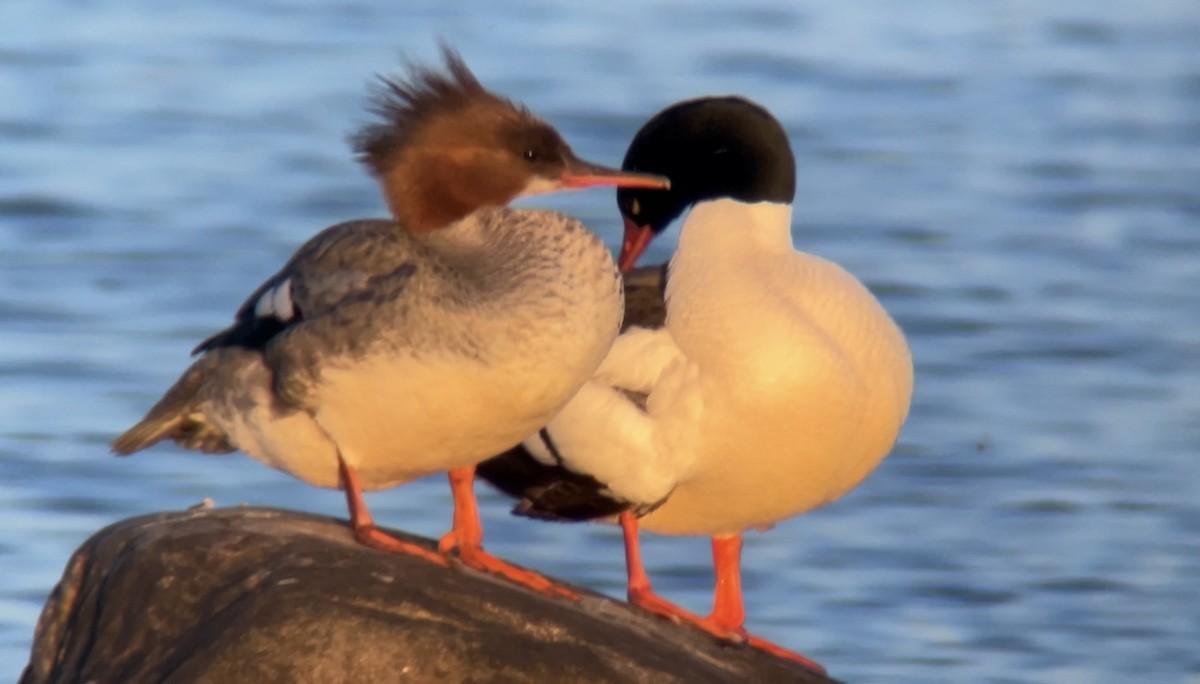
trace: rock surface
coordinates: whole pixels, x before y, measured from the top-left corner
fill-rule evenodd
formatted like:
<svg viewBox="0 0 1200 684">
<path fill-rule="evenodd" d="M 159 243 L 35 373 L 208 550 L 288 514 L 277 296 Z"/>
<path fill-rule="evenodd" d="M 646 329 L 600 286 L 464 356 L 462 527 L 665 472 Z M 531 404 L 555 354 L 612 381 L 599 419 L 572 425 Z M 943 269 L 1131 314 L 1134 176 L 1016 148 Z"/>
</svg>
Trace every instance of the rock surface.
<svg viewBox="0 0 1200 684">
<path fill-rule="evenodd" d="M 446 569 L 415 558 L 385 554 L 355 544 L 344 522 L 292 512 L 250 508 L 227 508 L 156 514 L 122 521 L 97 533 L 74 554 L 40 618 L 31 657 L 21 682 L 255 682 L 749 682 L 832 682 L 756 650 L 725 645 L 699 632 L 642 613 L 618 601 L 583 590 L 580 603 L 549 599 L 457 565 Z M 397 534 L 432 546 L 433 542 Z"/>
</svg>

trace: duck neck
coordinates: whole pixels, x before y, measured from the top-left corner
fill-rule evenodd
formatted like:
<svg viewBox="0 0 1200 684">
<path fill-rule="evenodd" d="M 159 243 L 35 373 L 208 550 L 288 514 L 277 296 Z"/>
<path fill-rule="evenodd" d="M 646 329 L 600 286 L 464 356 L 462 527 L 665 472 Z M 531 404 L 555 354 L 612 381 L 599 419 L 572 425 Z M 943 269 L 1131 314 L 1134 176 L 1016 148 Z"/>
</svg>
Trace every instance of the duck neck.
<svg viewBox="0 0 1200 684">
<path fill-rule="evenodd" d="M 512 222 L 505 220 L 511 210 L 501 207 L 485 207 L 469 214 L 457 221 L 429 233 L 417 235 L 418 239 L 436 253 L 444 263 L 463 278 L 460 282 L 474 284 L 480 292 L 505 292 L 521 276 L 523 256 L 527 257 L 529 245 L 512 234 Z"/>
<path fill-rule="evenodd" d="M 794 249 L 791 234 L 791 204 L 764 202 L 749 203 L 726 198 L 698 203 L 689 211 L 681 231 L 678 248 L 671 262 L 670 275 L 672 282 L 677 278 L 704 278 L 706 274 L 724 273 L 732 269 L 753 268 L 754 260 L 773 254 L 791 253 Z"/>
<path fill-rule="evenodd" d="M 435 230 L 421 233 L 414 233 L 415 237 L 450 262 L 457 262 L 469 263 L 486 258 L 489 250 L 494 248 L 495 236 L 489 233 L 488 226 L 491 221 L 487 220 L 498 209 L 484 208 L 468 214 L 464 217 Z"/>
<path fill-rule="evenodd" d="M 765 202 L 747 203 L 729 199 L 698 203 L 687 216 L 681 231 L 678 248 L 670 264 L 666 292 L 668 329 L 686 355 L 699 362 L 718 363 L 727 351 L 744 342 L 745 331 L 757 326 L 763 312 L 762 307 L 772 301 L 772 281 L 782 261 L 794 253 L 790 231 L 791 205 Z"/>
</svg>

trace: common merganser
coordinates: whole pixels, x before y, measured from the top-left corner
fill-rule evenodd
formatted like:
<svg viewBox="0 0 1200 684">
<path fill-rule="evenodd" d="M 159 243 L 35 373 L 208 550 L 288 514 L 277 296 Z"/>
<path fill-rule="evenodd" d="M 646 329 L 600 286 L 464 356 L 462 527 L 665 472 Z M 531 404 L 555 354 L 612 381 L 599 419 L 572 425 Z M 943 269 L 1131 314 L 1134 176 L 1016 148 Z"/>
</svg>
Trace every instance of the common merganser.
<svg viewBox="0 0 1200 684">
<path fill-rule="evenodd" d="M 658 614 L 691 623 L 717 636 L 751 644 L 821 671 L 816 662 L 745 632 L 739 568 L 742 532 L 769 526 L 837 499 L 861 482 L 892 449 L 908 410 L 913 382 L 911 357 L 902 332 L 867 288 L 838 265 L 793 248 L 790 207 L 795 193 L 795 163 L 785 130 L 766 109 L 736 96 L 683 101 L 657 114 L 634 137 L 622 168 L 669 175 L 672 190 L 658 194 L 619 189 L 618 203 L 627 227 L 619 265 L 628 270 L 651 239 L 689 208 L 670 266 L 627 274 L 625 329 L 595 375 L 545 429 L 518 448 L 480 466 L 480 475 L 521 500 L 514 512 L 534 517 L 575 520 L 620 514 L 626 545 L 630 602 Z M 714 611 L 704 619 L 655 596 L 640 559 L 638 527 L 662 534 L 712 536 L 716 581 Z"/>
<path fill-rule="evenodd" d="M 485 554 L 473 490 L 474 464 L 516 443 L 550 419 L 594 372 L 616 336 L 622 315 L 622 280 L 605 245 L 578 221 L 557 213 L 503 207 L 518 196 L 589 186 L 668 187 L 665 178 L 599 167 L 578 159 L 555 129 L 520 106 L 486 90 L 454 52 L 444 47 L 445 72 L 410 64 L 407 80 L 383 80 L 372 105 L 380 121 L 365 127 L 352 139 L 361 160 L 379 180 L 393 220 L 357 220 L 330 227 L 314 237 L 244 302 L 232 326 L 206 340 L 193 351 L 202 355 L 139 423 L 112 442 L 113 451 L 124 456 L 168 438 L 189 449 L 218 453 L 238 450 L 315 486 L 345 489 L 354 535 L 361 543 L 442 563 L 454 548 L 463 564 L 499 574 L 546 593 L 572 595 L 542 577 Z M 455 504 L 454 527 L 439 543 L 440 555 L 377 530 L 361 494 L 448 470 Z"/>
</svg>

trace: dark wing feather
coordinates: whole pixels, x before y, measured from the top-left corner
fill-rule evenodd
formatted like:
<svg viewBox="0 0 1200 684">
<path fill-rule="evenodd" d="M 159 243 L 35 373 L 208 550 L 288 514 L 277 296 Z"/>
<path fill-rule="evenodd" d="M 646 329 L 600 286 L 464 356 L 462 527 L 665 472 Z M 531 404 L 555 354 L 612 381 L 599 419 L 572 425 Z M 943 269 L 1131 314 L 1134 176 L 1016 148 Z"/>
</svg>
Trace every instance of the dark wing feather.
<svg viewBox="0 0 1200 684">
<path fill-rule="evenodd" d="M 664 326 L 666 315 L 665 290 L 669 263 L 664 263 L 660 265 L 635 268 L 624 275 L 625 313 L 621 328 L 622 332 L 631 327 L 638 327 L 655 329 Z"/>
<path fill-rule="evenodd" d="M 608 518 L 629 510 L 640 516 L 648 514 L 664 502 L 666 498 L 649 505 L 636 503 L 617 496 L 602 483 L 591 476 L 572 471 L 563 464 L 548 465 L 536 460 L 523 446 L 517 446 L 478 465 L 476 471 L 477 475 L 502 492 L 519 500 L 512 510 L 515 515 L 556 522 L 577 522 Z M 557 453 L 544 429 L 540 434 L 552 452 Z"/>
<path fill-rule="evenodd" d="M 211 336 L 192 349 L 193 356 L 221 347 L 237 346 L 252 349 L 261 349 L 272 339 L 290 325 L 297 323 L 304 317 L 298 312 L 286 322 L 277 316 L 256 316 L 252 309 L 248 316 L 244 316 L 239 312 L 235 324 L 226 329 Z"/>
<path fill-rule="evenodd" d="M 524 447 L 518 446 L 477 466 L 477 475 L 502 492 L 519 500 L 512 512 L 517 515 L 539 519 L 563 522 L 574 522 L 609 517 L 630 509 L 634 504 L 607 493 L 605 486 L 594 478 L 572 471 L 561 465 L 547 465 L 537 461 Z"/>
</svg>

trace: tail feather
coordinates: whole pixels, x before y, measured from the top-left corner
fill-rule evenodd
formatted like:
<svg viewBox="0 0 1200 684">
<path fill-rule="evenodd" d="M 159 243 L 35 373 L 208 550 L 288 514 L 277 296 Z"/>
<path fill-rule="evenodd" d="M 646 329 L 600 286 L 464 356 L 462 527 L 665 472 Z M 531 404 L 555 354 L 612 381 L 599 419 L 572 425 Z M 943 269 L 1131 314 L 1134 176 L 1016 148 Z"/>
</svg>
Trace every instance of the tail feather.
<svg viewBox="0 0 1200 684">
<path fill-rule="evenodd" d="M 147 448 L 169 438 L 185 448 L 211 453 L 227 453 L 235 450 L 225 433 L 209 421 L 199 407 L 199 394 L 210 366 L 216 361 L 210 356 L 199 359 L 165 394 L 143 419 L 112 442 L 111 449 L 117 455 L 125 456 Z"/>
<path fill-rule="evenodd" d="M 182 424 L 181 416 L 168 417 L 164 420 L 157 420 L 147 415 L 147 418 L 138 423 L 118 437 L 111 444 L 111 449 L 116 455 L 127 456 L 144 449 L 166 438 Z"/>
<path fill-rule="evenodd" d="M 184 448 L 212 454 L 229 453 L 236 450 L 223 432 L 205 420 L 202 414 L 182 415 L 178 414 L 159 418 L 149 416 L 115 439 L 111 445 L 111 449 L 116 455 L 125 456 L 138 452 L 166 439 L 172 440 Z"/>
</svg>

